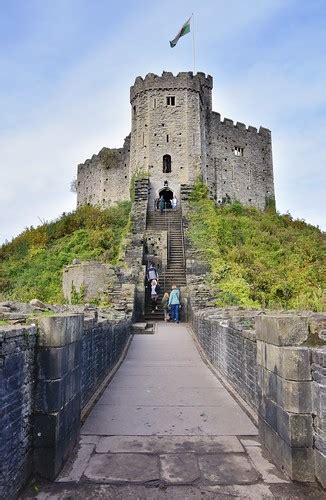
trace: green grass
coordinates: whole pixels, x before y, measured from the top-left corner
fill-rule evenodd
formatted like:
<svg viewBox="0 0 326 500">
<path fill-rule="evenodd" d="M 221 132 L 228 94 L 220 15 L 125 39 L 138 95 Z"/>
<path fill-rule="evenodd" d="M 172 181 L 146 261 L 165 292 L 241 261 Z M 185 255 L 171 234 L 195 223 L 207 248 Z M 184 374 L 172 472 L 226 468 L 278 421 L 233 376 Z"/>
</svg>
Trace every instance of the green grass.
<svg viewBox="0 0 326 500">
<path fill-rule="evenodd" d="M 118 259 L 122 240 L 128 230 L 129 224 L 130 202 L 123 202 L 115 206 L 104 210 L 89 206 L 83 207 L 72 213 L 64 214 L 56 221 L 44 224 L 36 228 L 30 227 L 11 241 L 0 248 L 0 300 L 10 300 L 27 301 L 34 298 L 50 303 L 63 303 L 62 284 L 62 269 L 64 265 L 71 264 L 73 259 L 88 260 L 96 260 L 116 264 Z"/>
<path fill-rule="evenodd" d="M 319 229 L 300 220 L 293 220 L 289 214 L 280 215 L 272 210 L 263 212 L 253 208 L 247 208 L 238 203 L 217 208 L 214 202 L 208 199 L 206 187 L 198 180 L 191 196 L 190 226 L 189 235 L 193 245 L 210 265 L 210 283 L 216 295 L 216 304 L 221 306 L 230 305 L 242 305 L 248 307 L 279 309 L 300 309 L 318 311 L 325 311 L 325 286 L 326 276 L 324 235 Z"/>
</svg>

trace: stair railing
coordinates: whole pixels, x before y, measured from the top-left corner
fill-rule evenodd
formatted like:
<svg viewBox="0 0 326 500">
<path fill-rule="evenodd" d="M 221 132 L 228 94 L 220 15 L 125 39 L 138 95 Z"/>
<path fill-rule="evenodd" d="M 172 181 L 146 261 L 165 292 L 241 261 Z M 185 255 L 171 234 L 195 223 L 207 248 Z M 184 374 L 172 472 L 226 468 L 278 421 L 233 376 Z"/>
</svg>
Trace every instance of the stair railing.
<svg viewBox="0 0 326 500">
<path fill-rule="evenodd" d="M 182 249 L 182 254 L 183 264 L 184 270 L 186 267 L 185 248 L 184 230 L 183 223 L 183 221 L 181 217 L 180 229 L 181 233 Z"/>
<path fill-rule="evenodd" d="M 168 218 L 167 225 L 167 266 L 169 265 L 171 249 L 170 239 L 171 233 L 171 223 L 169 219 Z"/>
</svg>

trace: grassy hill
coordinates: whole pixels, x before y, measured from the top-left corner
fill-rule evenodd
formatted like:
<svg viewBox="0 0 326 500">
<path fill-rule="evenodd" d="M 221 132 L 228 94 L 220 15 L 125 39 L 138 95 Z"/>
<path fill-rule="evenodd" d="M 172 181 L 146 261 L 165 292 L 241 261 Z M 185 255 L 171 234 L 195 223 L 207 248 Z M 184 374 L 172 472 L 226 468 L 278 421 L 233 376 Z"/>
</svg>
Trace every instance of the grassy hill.
<svg viewBox="0 0 326 500">
<path fill-rule="evenodd" d="M 71 264 L 73 259 L 96 260 L 116 264 L 119 255 L 122 239 L 128 229 L 130 202 L 123 202 L 114 207 L 104 210 L 89 206 L 83 207 L 72 213 L 64 214 L 56 221 L 27 229 L 9 243 L 0 246 L 0 300 L 7 300 L 28 301 L 34 297 L 49 303 L 58 303 L 63 302 L 62 287 L 62 269 L 64 265 Z"/>
<path fill-rule="evenodd" d="M 324 235 L 318 228 L 299 220 L 293 220 L 290 215 L 280 215 L 271 210 L 264 212 L 251 208 L 246 208 L 238 203 L 217 208 L 215 203 L 208 199 L 206 187 L 198 181 L 192 193 L 189 236 L 195 248 L 199 250 L 204 259 L 210 264 L 210 283 L 216 294 L 216 305 L 240 305 L 254 307 L 264 307 L 272 309 L 300 309 L 322 311 L 326 310 L 325 293 L 326 274 L 325 243 Z"/>
</svg>

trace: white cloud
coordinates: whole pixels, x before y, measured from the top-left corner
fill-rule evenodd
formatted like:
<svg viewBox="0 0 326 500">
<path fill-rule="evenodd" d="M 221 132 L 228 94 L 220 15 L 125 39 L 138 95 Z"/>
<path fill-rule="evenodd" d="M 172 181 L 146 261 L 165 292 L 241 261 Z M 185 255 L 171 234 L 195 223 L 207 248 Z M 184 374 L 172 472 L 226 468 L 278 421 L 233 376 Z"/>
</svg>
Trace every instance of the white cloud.
<svg viewBox="0 0 326 500">
<path fill-rule="evenodd" d="M 210 1 L 204 3 L 169 0 L 165 3 L 128 2 L 128 8 L 120 12 L 116 23 L 109 16 L 110 10 L 106 4 L 98 8 L 97 16 L 107 16 L 107 29 L 97 30 L 95 12 L 87 17 L 88 2 L 78 9 L 79 2 L 59 2 L 52 8 L 51 17 L 45 7 L 41 13 L 41 28 L 27 31 L 26 38 L 12 48 L 12 52 L 2 51 L 0 58 L 7 84 L 0 93 L 0 105 L 3 109 L 0 143 L 1 153 L 0 186 L 0 242 L 15 235 L 26 226 L 39 224 L 39 219 L 51 219 L 75 207 L 75 196 L 69 192 L 70 181 L 76 174 L 76 166 L 104 146 L 119 147 L 130 130 L 129 101 L 129 87 L 137 75 L 152 72 L 160 73 L 164 69 L 175 72 L 188 70 L 192 67 L 191 34 L 172 51 L 167 44 L 192 10 L 196 12 L 196 36 L 198 69 L 213 75 L 215 83 L 214 93 L 214 109 L 233 119 L 257 126 L 261 124 L 272 129 L 274 141 L 275 180 L 278 205 L 283 212 L 287 210 L 316 224 L 324 224 L 320 210 L 322 199 L 321 184 L 324 168 L 325 116 L 317 114 L 325 105 L 325 71 L 320 63 L 320 53 L 312 51 L 309 61 L 305 54 L 310 50 L 292 30 L 288 39 L 266 44 L 266 57 L 262 58 L 251 33 L 260 33 L 282 13 L 282 9 L 289 9 L 293 2 L 259 1 L 250 4 L 236 0 L 227 3 Z M 233 65 L 240 53 L 246 64 Z M 304 64 L 299 65 L 298 48 L 304 55 Z"/>
</svg>

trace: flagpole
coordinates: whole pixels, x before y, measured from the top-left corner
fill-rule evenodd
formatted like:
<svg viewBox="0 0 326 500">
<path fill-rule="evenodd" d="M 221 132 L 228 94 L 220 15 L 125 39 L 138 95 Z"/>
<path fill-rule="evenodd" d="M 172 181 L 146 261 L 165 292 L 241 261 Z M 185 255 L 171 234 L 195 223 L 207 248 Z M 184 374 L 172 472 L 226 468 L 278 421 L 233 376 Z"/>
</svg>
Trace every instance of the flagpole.
<svg viewBox="0 0 326 500">
<path fill-rule="evenodd" d="M 195 74 L 196 72 L 195 67 L 196 69 L 195 60 L 195 30 L 194 17 L 194 13 L 192 13 L 192 34 L 193 34 L 192 38 L 193 44 L 193 73 Z"/>
</svg>

